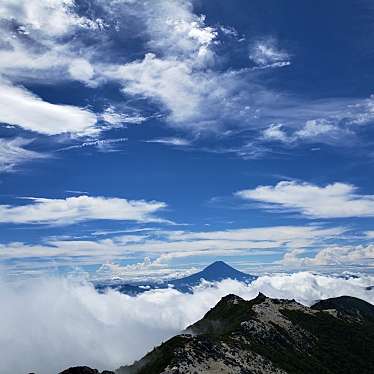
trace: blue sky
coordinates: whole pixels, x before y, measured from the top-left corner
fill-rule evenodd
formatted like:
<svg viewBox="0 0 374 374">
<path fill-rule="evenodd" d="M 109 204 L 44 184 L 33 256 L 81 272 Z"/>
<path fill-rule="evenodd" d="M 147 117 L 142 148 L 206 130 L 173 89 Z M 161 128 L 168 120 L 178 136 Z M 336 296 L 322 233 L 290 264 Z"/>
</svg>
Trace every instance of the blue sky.
<svg viewBox="0 0 374 374">
<path fill-rule="evenodd" d="M 88 272 L 91 277 L 112 276 L 173 276 L 222 258 L 242 269 L 255 272 L 309 269 L 332 272 L 345 270 L 371 272 L 374 261 L 374 199 L 373 164 L 374 80 L 372 43 L 374 35 L 374 9 L 369 1 L 316 1 L 310 3 L 291 1 L 135 0 L 111 1 L 93 0 L 81 1 L 65 0 L 16 2 L 5 0 L 0 5 L 0 261 L 4 273 L 14 276 Z"/>
</svg>

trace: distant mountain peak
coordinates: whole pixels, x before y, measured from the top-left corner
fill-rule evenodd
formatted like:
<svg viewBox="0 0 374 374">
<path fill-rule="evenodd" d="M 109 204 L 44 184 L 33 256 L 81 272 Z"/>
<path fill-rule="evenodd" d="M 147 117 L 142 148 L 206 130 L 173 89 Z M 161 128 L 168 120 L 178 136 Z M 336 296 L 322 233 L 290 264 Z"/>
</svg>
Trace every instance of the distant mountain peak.
<svg viewBox="0 0 374 374">
<path fill-rule="evenodd" d="M 206 267 L 205 268 L 204 270 L 211 269 L 220 269 L 224 268 L 228 269 L 237 270 L 235 269 L 223 261 L 219 260 L 212 263 Z"/>
<path fill-rule="evenodd" d="M 256 276 L 242 272 L 234 268 L 223 261 L 218 260 L 205 267 L 205 268 L 198 272 L 182 278 L 173 279 L 158 283 L 142 284 L 111 283 L 96 284 L 96 288 L 101 292 L 108 288 L 112 288 L 126 294 L 133 295 L 144 292 L 149 289 L 164 288 L 171 286 L 182 292 L 191 292 L 194 287 L 200 285 L 203 279 L 208 282 L 219 282 L 226 279 L 230 279 L 245 283 L 249 283 L 258 278 Z"/>
<path fill-rule="evenodd" d="M 231 279 L 246 283 L 254 281 L 257 277 L 240 271 L 232 267 L 223 261 L 216 261 L 209 265 L 199 272 L 183 278 L 173 280 L 168 282 L 168 284 L 173 284 L 175 287 L 185 291 L 201 283 L 202 278 L 203 279 L 209 282 L 218 282 L 227 279 Z"/>
</svg>

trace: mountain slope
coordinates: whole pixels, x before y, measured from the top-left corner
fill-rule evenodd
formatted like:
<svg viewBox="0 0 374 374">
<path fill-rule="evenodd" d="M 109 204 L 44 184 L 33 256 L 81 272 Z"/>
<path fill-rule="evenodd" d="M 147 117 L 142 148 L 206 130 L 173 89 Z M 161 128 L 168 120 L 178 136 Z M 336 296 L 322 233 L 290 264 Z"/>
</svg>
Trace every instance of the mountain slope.
<svg viewBox="0 0 374 374">
<path fill-rule="evenodd" d="M 118 369 L 115 374 L 158 374 L 247 373 L 270 373 L 282 374 L 286 373 L 351 374 L 368 374 L 374 372 L 374 307 L 364 301 L 349 297 L 338 298 L 321 301 L 311 308 L 306 307 L 294 301 L 271 299 L 261 294 L 253 300 L 246 301 L 234 295 L 229 295 L 225 297 L 199 321 L 188 328 L 184 333 L 169 340 L 153 350 L 142 359 L 132 365 Z"/>
</svg>

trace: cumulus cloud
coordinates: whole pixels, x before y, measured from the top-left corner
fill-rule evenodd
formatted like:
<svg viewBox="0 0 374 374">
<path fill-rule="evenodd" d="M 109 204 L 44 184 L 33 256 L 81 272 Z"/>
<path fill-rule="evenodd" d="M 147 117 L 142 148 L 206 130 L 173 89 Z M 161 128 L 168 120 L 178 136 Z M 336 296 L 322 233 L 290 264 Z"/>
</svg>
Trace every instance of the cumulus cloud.
<svg viewBox="0 0 374 374">
<path fill-rule="evenodd" d="M 16 170 L 20 164 L 27 162 L 31 160 L 44 158 L 47 156 L 38 152 L 24 148 L 33 141 L 21 138 L 15 138 L 13 139 L 0 139 L 0 172 L 10 172 Z"/>
<path fill-rule="evenodd" d="M 374 245 L 370 244 L 369 245 L 345 246 L 340 245 L 340 246 L 335 245 L 324 248 L 318 252 L 314 257 L 302 257 L 303 251 L 297 250 L 286 253 L 282 261 L 283 265 L 302 266 L 314 266 L 337 265 L 353 265 L 373 267 L 374 261 Z"/>
<path fill-rule="evenodd" d="M 262 276 L 249 286 L 232 280 L 226 280 L 216 284 L 205 284 L 195 288 L 193 294 L 184 294 L 172 289 L 149 291 L 136 297 L 130 297 L 111 290 L 106 294 L 98 294 L 91 285 L 74 280 L 58 279 L 30 280 L 26 282 L 10 283 L 0 282 L 0 297 L 2 304 L 0 311 L 0 325 L 1 329 L 0 344 L 2 356 L 0 363 L 0 371 L 6 373 L 15 372 L 19 373 L 36 372 L 42 374 L 56 373 L 70 366 L 83 364 L 102 369 L 113 369 L 138 359 L 151 349 L 199 319 L 224 296 L 230 293 L 236 294 L 246 299 L 252 299 L 260 291 L 271 297 L 294 299 L 309 306 L 317 299 L 347 295 L 358 297 L 374 303 L 373 293 L 364 289 L 374 282 L 373 277 L 367 276 L 346 279 L 312 274 L 306 272 L 286 275 Z M 12 338 L 11 345 L 8 337 Z"/>
<path fill-rule="evenodd" d="M 81 58 L 82 59 L 79 59 L 73 60 L 69 66 L 68 70 L 70 74 L 73 79 L 89 83 L 91 79 L 92 79 L 94 74 L 94 70 L 91 64 L 86 60 Z"/>
<path fill-rule="evenodd" d="M 17 206 L 4 205 L 0 205 L 0 222 L 32 224 L 69 224 L 89 220 L 125 220 L 143 222 L 162 222 L 162 219 L 155 217 L 153 214 L 166 207 L 165 203 L 156 201 L 130 200 L 118 198 L 97 197 L 83 196 L 70 197 L 63 199 L 31 198 L 31 203 Z"/>
<path fill-rule="evenodd" d="M 7 124 L 20 126 L 25 129 L 44 134 L 52 135 L 70 132 L 87 135 L 97 132 L 95 128 L 96 119 L 96 115 L 88 110 L 83 109 L 73 106 L 52 104 L 43 100 L 22 87 L 16 87 L 0 81 L 0 122 Z"/>
<path fill-rule="evenodd" d="M 162 54 L 182 60 L 188 60 L 192 58 L 198 63 L 207 64 L 213 57 L 213 52 L 211 48 L 217 37 L 217 30 L 205 24 L 205 15 L 197 16 L 193 11 L 193 5 L 191 1 L 179 0 L 172 2 L 165 0 L 161 0 L 156 4 L 152 1 L 146 1 L 146 5 L 143 9 L 145 17 L 145 21 L 150 39 L 148 45 L 156 51 L 160 51 Z"/>
<path fill-rule="evenodd" d="M 245 200 L 249 200 L 256 201 L 268 204 L 268 207 L 291 211 L 297 211 L 310 218 L 328 218 L 351 217 L 370 217 L 374 216 L 374 195 L 361 195 L 357 193 L 357 188 L 353 185 L 342 183 L 335 183 L 320 187 L 316 185 L 291 181 L 282 181 L 274 186 L 259 186 L 253 189 L 242 190 L 236 193 L 237 196 Z"/>
<path fill-rule="evenodd" d="M 232 114 L 229 106 L 235 104 L 229 100 L 230 92 L 234 93 L 236 86 L 241 84 L 235 78 L 234 74 L 226 74 L 218 75 L 209 70 L 195 69 L 192 61 L 163 58 L 159 58 L 154 53 L 147 53 L 143 60 L 131 62 L 106 73 L 110 76 L 123 82 L 124 86 L 123 91 L 127 94 L 144 96 L 161 104 L 169 114 L 168 119 L 172 125 L 186 127 L 191 130 L 196 129 L 196 131 L 206 128 L 215 131 L 218 123 L 212 126 L 211 121 L 217 119 L 218 112 L 225 116 L 225 108 Z"/>
</svg>

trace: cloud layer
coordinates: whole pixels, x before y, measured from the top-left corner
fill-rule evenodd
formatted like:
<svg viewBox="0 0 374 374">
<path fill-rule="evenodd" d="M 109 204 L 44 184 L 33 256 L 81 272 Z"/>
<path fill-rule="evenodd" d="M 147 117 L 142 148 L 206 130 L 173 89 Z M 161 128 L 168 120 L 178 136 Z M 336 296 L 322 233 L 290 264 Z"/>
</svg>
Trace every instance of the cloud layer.
<svg viewBox="0 0 374 374">
<path fill-rule="evenodd" d="M 352 217 L 374 217 L 374 195 L 361 195 L 356 193 L 357 189 L 355 186 L 343 183 L 334 183 L 321 187 L 307 183 L 300 183 L 292 181 L 282 181 L 274 186 L 259 186 L 253 189 L 242 190 L 236 193 L 236 196 L 246 200 L 256 201 L 268 204 L 268 207 L 291 211 L 297 211 L 310 218 L 329 218 Z"/>
<path fill-rule="evenodd" d="M 36 372 L 40 374 L 56 373 L 67 367 L 77 365 L 87 365 L 101 369 L 113 369 L 139 358 L 156 345 L 177 333 L 200 318 L 226 294 L 234 293 L 246 299 L 254 298 L 260 290 L 268 296 L 295 299 L 308 305 L 319 299 L 344 295 L 357 296 L 374 304 L 374 295 L 372 291 L 366 291 L 365 287 L 374 284 L 374 279 L 368 276 L 348 279 L 328 277 L 309 273 L 296 273 L 291 275 L 262 276 L 250 286 L 235 281 L 227 280 L 212 286 L 208 284 L 195 288 L 194 294 L 182 294 L 172 289 L 151 291 L 136 297 L 131 297 L 112 291 L 106 294 L 99 294 L 88 284 L 66 279 L 49 279 L 29 281 L 16 284 L 0 283 L 0 297 L 2 304 L 0 311 L 0 346 L 2 353 L 0 364 L 0 371 L 4 373 L 15 372 L 19 373 Z"/>
<path fill-rule="evenodd" d="M 66 237 L 58 238 L 47 238 L 40 244 L 16 242 L 0 244 L 0 259 L 3 261 L 29 258 L 21 268 L 22 271 L 44 268 L 44 270 L 53 269 L 57 265 L 76 265 L 116 263 L 116 261 L 131 258 L 140 258 L 148 256 L 156 259 L 147 270 L 154 272 L 155 269 L 162 270 L 168 269 L 170 261 L 193 256 L 229 256 L 240 255 L 265 257 L 276 255 L 280 258 L 285 252 L 297 249 L 303 250 L 315 246 L 326 246 L 328 241 L 341 236 L 346 230 L 342 227 L 325 228 L 316 226 L 276 226 L 220 231 L 199 232 L 164 230 L 158 229 L 136 232 L 104 238 L 97 240 L 91 238 L 79 239 Z M 117 265 L 107 266 L 107 270 L 113 270 L 108 276 L 116 276 L 119 272 L 128 273 L 126 268 Z M 84 220 L 82 216 L 73 216 L 74 211 L 68 211 L 65 215 L 71 214 L 69 220 L 78 219 Z M 20 269 L 7 265 L 9 273 Z M 100 209 L 100 217 L 104 216 L 104 209 Z M 29 260 L 33 258 L 41 260 L 36 263 Z M 152 219 L 147 215 L 148 220 Z"/>
</svg>

